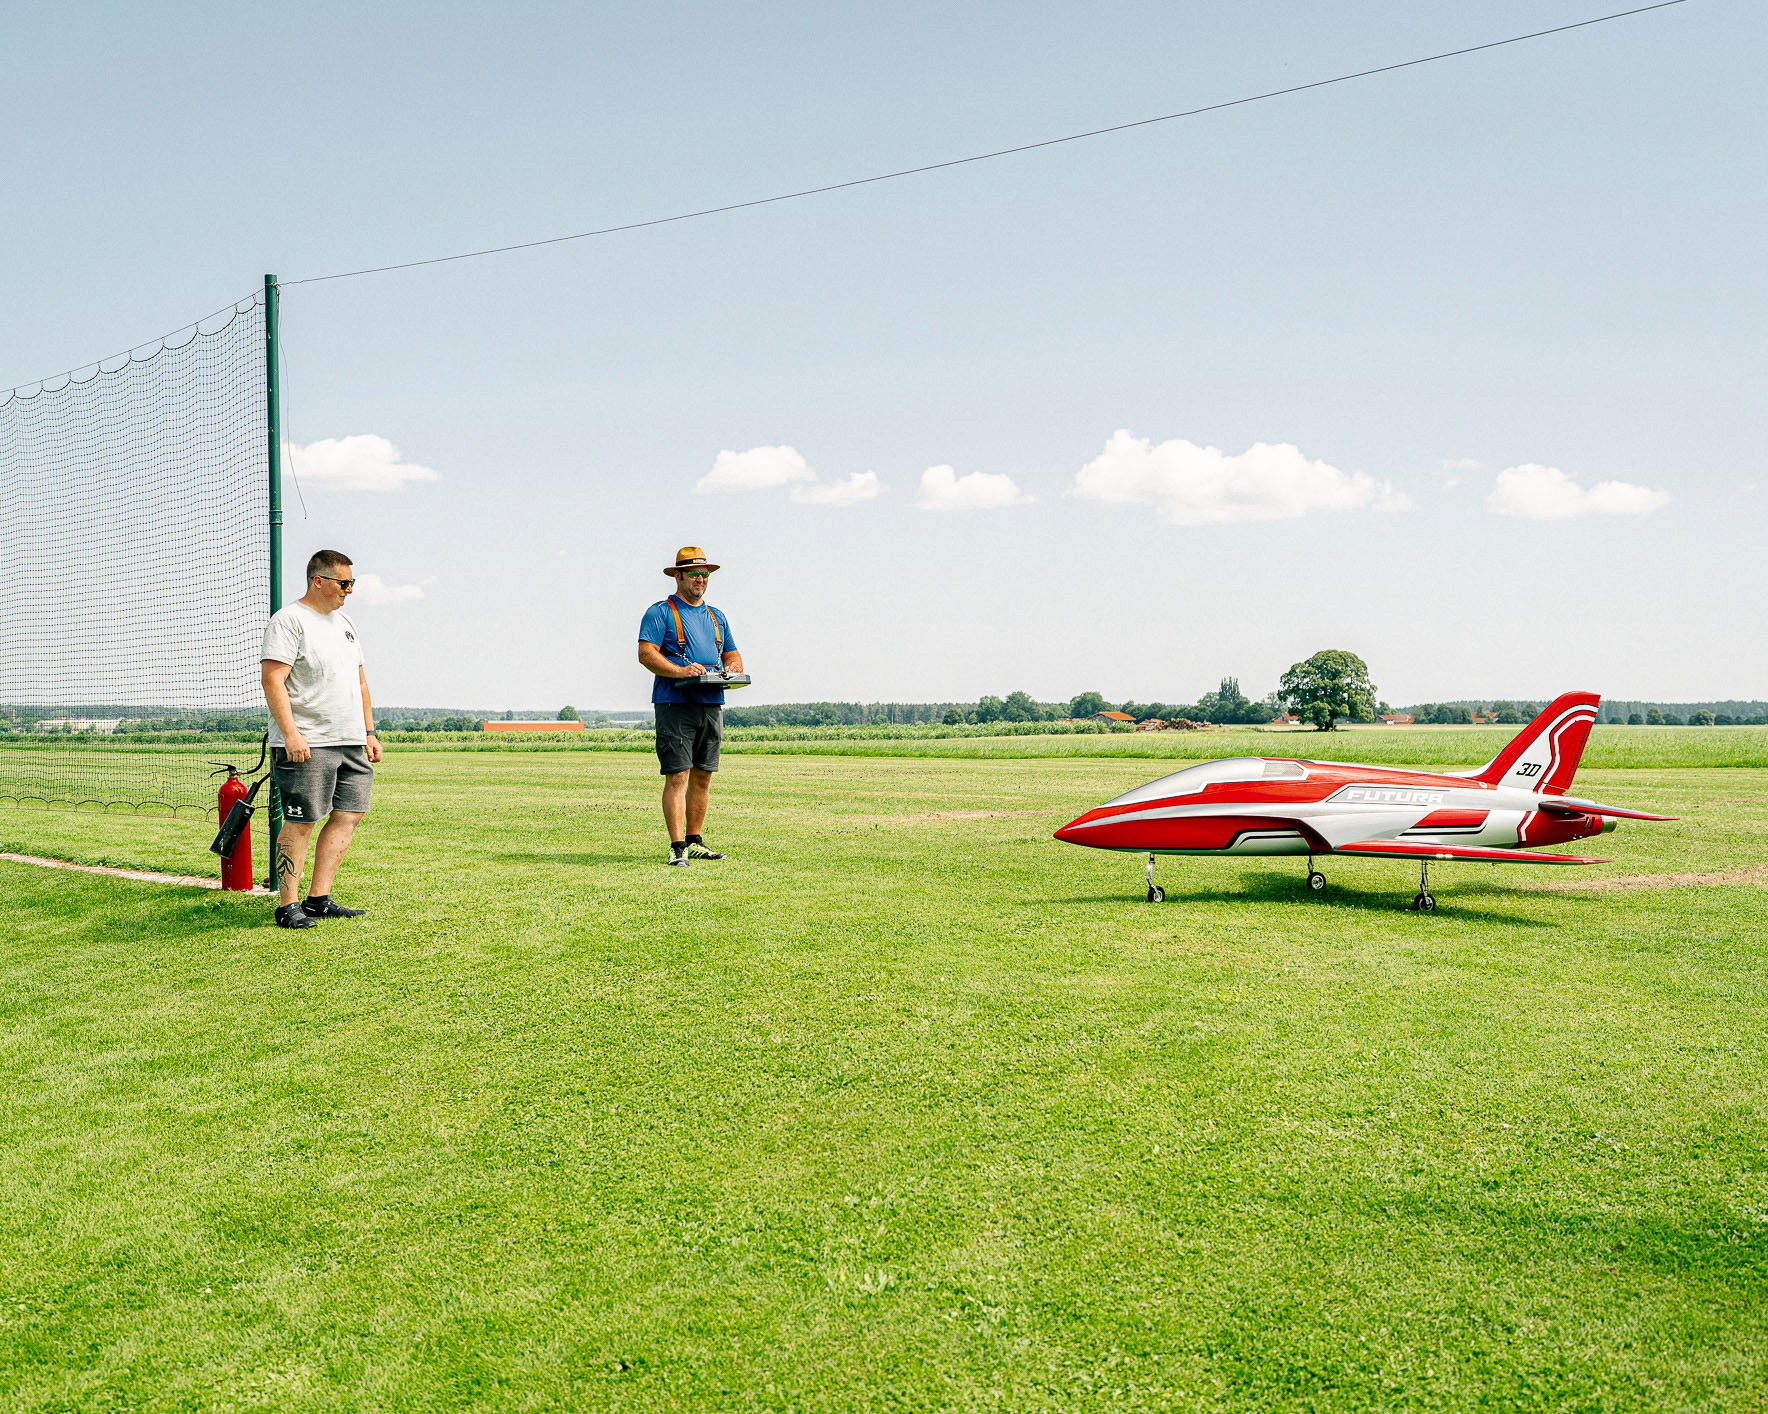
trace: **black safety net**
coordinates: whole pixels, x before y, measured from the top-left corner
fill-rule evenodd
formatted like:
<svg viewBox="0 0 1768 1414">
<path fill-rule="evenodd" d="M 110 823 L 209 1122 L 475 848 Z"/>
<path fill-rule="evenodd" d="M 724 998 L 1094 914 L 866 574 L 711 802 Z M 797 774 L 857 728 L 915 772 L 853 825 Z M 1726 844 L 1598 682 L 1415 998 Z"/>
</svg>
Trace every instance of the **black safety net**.
<svg viewBox="0 0 1768 1414">
<path fill-rule="evenodd" d="M 0 801 L 215 813 L 211 759 L 254 759 L 265 716 L 258 684 L 259 644 L 269 610 L 268 437 L 264 303 L 256 296 L 167 340 L 77 373 L 0 393 L 0 794 Z"/>
</svg>

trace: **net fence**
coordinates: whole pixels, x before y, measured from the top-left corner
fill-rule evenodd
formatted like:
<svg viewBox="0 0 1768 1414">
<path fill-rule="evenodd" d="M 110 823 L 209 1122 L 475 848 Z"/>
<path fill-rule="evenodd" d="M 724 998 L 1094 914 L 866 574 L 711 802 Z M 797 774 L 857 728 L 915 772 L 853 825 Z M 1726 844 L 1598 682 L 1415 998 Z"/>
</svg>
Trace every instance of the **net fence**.
<svg viewBox="0 0 1768 1414">
<path fill-rule="evenodd" d="M 257 295 L 190 329 L 108 366 L 0 393 L 0 671 L 0 801 L 215 813 L 210 759 L 253 759 L 265 715 L 258 683 L 258 644 L 269 610 L 267 405 L 263 298 Z"/>
</svg>

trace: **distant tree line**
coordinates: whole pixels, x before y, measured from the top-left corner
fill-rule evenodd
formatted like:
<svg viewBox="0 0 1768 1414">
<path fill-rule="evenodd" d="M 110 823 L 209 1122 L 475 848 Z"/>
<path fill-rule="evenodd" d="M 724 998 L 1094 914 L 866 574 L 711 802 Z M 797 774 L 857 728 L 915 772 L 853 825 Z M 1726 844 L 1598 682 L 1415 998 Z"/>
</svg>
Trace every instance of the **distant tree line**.
<svg viewBox="0 0 1768 1414">
<path fill-rule="evenodd" d="M 1599 721 L 1613 725 L 1695 726 L 1712 725 L 1768 725 L 1768 703 L 1743 701 L 1680 704 L 1615 701 L 1606 701 L 1601 705 Z M 1547 705 L 1544 701 L 1462 700 L 1451 702 L 1418 704 L 1405 709 L 1421 724 L 1468 724 L 1480 719 L 1506 725 L 1527 723 Z"/>
<path fill-rule="evenodd" d="M 1065 701 L 1040 701 L 1021 689 L 1002 695 L 984 695 L 975 702 L 913 703 L 824 702 L 749 706 L 726 704 L 725 721 L 732 726 L 813 726 L 938 723 L 946 725 L 1038 722 L 1092 718 L 1106 711 L 1120 712 L 1134 721 L 1186 719 L 1219 724 L 1256 724 L 1270 722 L 1282 706 L 1276 692 L 1257 702 L 1246 697 L 1235 677 L 1224 677 L 1216 688 L 1193 702 L 1110 700 L 1098 691 L 1084 691 Z"/>
<path fill-rule="evenodd" d="M 915 724 L 943 721 L 949 711 L 963 706 L 948 702 L 933 703 L 821 702 L 771 704 L 751 707 L 732 702 L 727 698 L 724 719 L 728 726 L 810 726 Z"/>
<path fill-rule="evenodd" d="M 975 703 L 816 702 L 757 705 L 727 704 L 725 718 L 731 726 L 801 726 L 1026 723 L 1092 718 L 1106 711 L 1120 712 L 1135 722 L 1184 720 L 1223 725 L 1263 725 L 1283 711 L 1326 731 L 1343 721 L 1367 722 L 1394 710 L 1378 699 L 1362 658 L 1343 650 L 1324 650 L 1289 668 L 1276 689 L 1257 701 L 1246 697 L 1236 677 L 1226 677 L 1194 702 L 1112 701 L 1096 690 L 1082 692 L 1065 701 L 1038 701 L 1024 690 L 980 697 Z M 45 706 L 0 703 L 0 732 L 73 732 L 68 726 L 41 728 L 40 722 L 73 719 L 117 720 L 116 736 L 185 732 L 240 736 L 262 734 L 268 723 L 264 711 L 204 712 L 126 704 L 89 703 Z M 649 718 L 647 709 L 580 711 L 569 705 L 557 709 L 482 711 L 454 708 L 378 707 L 376 716 L 383 729 L 424 732 L 478 732 L 483 720 L 583 721 L 588 726 Z M 1609 700 L 1601 705 L 1601 721 L 1611 724 L 1693 726 L 1768 725 L 1768 701 L 1734 700 L 1681 703 Z M 1546 704 L 1536 700 L 1464 699 L 1403 707 L 1418 723 L 1454 725 L 1486 721 L 1515 726 L 1531 720 Z"/>
<path fill-rule="evenodd" d="M 1098 691 L 1084 691 L 1065 701 L 1039 701 L 1022 689 L 1001 696 L 985 695 L 973 703 L 881 703 L 827 702 L 746 706 L 726 704 L 725 721 L 731 726 L 813 726 L 932 723 L 959 724 L 1022 723 L 1092 718 L 1106 711 L 1120 712 L 1134 721 L 1186 719 L 1217 724 L 1258 724 L 1270 722 L 1283 707 L 1283 695 L 1276 691 L 1257 701 L 1247 698 L 1236 677 L 1223 677 L 1216 688 L 1193 702 L 1110 700 Z M 1342 703 L 1343 715 L 1355 716 L 1364 706 L 1355 691 Z M 1360 670 L 1361 660 L 1351 656 Z"/>
</svg>

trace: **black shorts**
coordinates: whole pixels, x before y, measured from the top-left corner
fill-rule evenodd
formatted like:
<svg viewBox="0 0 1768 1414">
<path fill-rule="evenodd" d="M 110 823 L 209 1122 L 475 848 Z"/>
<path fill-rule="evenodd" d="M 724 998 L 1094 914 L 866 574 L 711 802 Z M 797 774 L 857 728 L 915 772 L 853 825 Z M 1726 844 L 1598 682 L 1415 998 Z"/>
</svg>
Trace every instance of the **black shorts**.
<svg viewBox="0 0 1768 1414">
<path fill-rule="evenodd" d="M 274 779 L 280 795 L 284 819 L 294 823 L 314 823 L 336 810 L 365 814 L 369 810 L 374 771 L 363 745 L 313 746 L 309 761 L 289 762 L 285 748 L 275 747 L 272 752 Z"/>
<path fill-rule="evenodd" d="M 671 775 L 693 769 L 711 772 L 718 771 L 722 736 L 722 707 L 715 704 L 691 703 L 658 703 L 654 705 L 656 723 L 656 749 L 662 774 Z"/>
</svg>

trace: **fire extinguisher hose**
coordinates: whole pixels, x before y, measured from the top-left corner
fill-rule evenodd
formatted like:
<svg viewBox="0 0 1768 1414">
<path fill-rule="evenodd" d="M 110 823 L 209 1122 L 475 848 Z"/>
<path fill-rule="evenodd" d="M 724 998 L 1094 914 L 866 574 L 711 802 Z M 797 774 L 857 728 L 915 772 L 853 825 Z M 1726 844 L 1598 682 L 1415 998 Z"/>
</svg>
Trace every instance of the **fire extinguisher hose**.
<svg viewBox="0 0 1768 1414">
<path fill-rule="evenodd" d="M 236 800 L 221 823 L 216 836 L 209 847 L 210 851 L 224 858 L 230 855 L 247 828 L 255 810 L 256 797 L 270 776 L 266 771 L 250 784 L 243 798 Z M 263 767 L 267 753 L 267 732 L 262 740 L 259 761 L 250 769 L 255 772 Z M 236 774 L 235 768 L 226 763 L 217 763 L 223 770 Z"/>
</svg>

